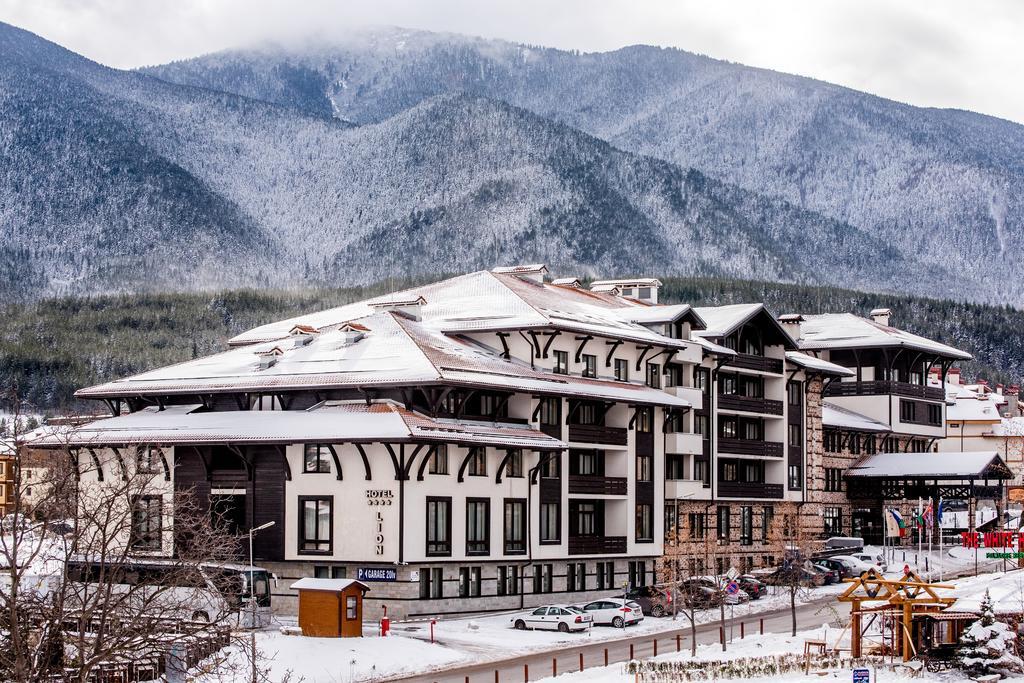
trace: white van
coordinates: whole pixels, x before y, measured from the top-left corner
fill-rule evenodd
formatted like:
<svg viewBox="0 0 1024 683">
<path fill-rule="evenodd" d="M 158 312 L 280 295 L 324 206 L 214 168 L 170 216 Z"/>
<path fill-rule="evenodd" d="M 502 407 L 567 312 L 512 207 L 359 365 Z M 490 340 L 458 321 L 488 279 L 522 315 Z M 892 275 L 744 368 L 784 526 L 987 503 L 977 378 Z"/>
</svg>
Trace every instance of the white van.
<svg viewBox="0 0 1024 683">
<path fill-rule="evenodd" d="M 271 609 L 270 573 L 262 568 L 236 564 L 207 563 L 186 567 L 172 560 L 133 560 L 113 566 L 105 566 L 100 562 L 81 559 L 69 559 L 66 566 L 66 578 L 70 585 L 69 602 L 89 603 L 88 593 L 100 582 L 114 586 L 113 592 L 128 595 L 126 610 L 150 613 L 157 617 L 204 622 L 219 622 L 244 627 L 260 627 L 270 623 Z M 75 599 L 75 590 L 82 593 Z"/>
</svg>

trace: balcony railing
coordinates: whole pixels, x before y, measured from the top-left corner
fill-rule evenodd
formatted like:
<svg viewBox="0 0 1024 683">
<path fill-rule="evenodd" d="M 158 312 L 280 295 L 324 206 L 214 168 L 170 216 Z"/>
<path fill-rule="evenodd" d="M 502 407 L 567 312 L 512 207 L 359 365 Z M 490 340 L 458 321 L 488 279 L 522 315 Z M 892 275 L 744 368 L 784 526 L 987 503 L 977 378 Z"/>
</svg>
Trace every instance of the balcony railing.
<svg viewBox="0 0 1024 683">
<path fill-rule="evenodd" d="M 830 383 L 823 394 L 831 397 L 846 396 L 875 395 L 883 395 L 887 394 L 941 401 L 946 398 L 942 388 L 926 386 L 904 382 L 878 380 L 880 381 L 838 381 Z"/>
<path fill-rule="evenodd" d="M 561 439 L 562 435 L 562 431 L 561 424 L 549 425 L 551 424 L 539 424 L 539 430 L 543 433 L 557 439 Z"/>
<path fill-rule="evenodd" d="M 623 477 L 610 477 L 590 475 L 569 475 L 568 489 L 570 494 L 603 495 L 627 495 L 627 479 Z"/>
<path fill-rule="evenodd" d="M 627 446 L 627 429 L 594 425 L 569 424 L 569 441 L 573 442 L 606 444 L 610 445 Z"/>
<path fill-rule="evenodd" d="M 779 442 L 772 442 L 760 440 L 731 438 L 722 437 L 718 441 L 718 451 L 722 453 L 745 455 L 779 457 L 783 457 L 783 444 Z"/>
<path fill-rule="evenodd" d="M 568 555 L 614 554 L 621 554 L 626 552 L 627 542 L 626 536 L 570 536 L 568 540 Z"/>
<path fill-rule="evenodd" d="M 778 374 L 783 373 L 783 363 L 781 359 L 749 354 L 738 353 L 734 356 L 729 356 L 723 365 L 740 369 L 755 370 Z"/>
<path fill-rule="evenodd" d="M 718 397 L 718 408 L 725 410 L 742 411 L 773 415 L 783 415 L 783 402 L 780 401 L 762 398 L 746 397 L 732 394 L 720 394 Z"/>
<path fill-rule="evenodd" d="M 784 494 L 782 484 L 735 482 L 724 482 L 720 481 L 718 484 L 718 493 L 720 497 L 741 498 L 772 499 L 782 499 Z"/>
</svg>

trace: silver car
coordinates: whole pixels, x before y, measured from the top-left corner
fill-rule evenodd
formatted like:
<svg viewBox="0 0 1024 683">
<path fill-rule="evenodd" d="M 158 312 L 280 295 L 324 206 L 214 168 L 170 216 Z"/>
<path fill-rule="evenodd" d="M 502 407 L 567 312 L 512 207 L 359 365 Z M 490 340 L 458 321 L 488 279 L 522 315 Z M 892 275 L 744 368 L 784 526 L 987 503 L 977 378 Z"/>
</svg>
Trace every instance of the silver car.
<svg viewBox="0 0 1024 683">
<path fill-rule="evenodd" d="M 577 632 L 590 630 L 593 623 L 593 617 L 589 614 L 576 608 L 566 605 L 549 605 L 540 607 L 530 611 L 513 616 L 510 620 L 514 628 L 518 630 L 532 629 L 541 630 L 557 630 L 561 632 Z"/>
</svg>

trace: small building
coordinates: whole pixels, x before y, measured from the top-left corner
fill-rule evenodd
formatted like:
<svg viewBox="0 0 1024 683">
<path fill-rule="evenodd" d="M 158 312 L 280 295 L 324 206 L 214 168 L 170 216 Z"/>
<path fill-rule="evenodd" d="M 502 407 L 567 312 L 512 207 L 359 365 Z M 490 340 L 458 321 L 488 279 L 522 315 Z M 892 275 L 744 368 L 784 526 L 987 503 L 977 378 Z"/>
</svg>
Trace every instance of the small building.
<svg viewBox="0 0 1024 683">
<path fill-rule="evenodd" d="M 311 637 L 362 637 L 363 595 L 370 588 L 361 582 L 351 579 L 324 579 L 307 577 L 299 580 L 290 587 L 299 593 L 299 605 L 298 622 L 304 636 Z"/>
</svg>

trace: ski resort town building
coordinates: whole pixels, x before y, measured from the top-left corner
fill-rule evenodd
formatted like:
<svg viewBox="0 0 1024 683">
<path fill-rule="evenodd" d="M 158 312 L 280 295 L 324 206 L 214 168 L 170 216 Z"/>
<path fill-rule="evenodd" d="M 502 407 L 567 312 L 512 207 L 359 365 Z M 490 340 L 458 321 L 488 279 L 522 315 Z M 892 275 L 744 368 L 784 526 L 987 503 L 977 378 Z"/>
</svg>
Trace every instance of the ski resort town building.
<svg viewBox="0 0 1024 683">
<path fill-rule="evenodd" d="M 817 544 L 832 535 L 880 535 L 885 501 L 944 486 L 963 495 L 988 494 L 1007 475 L 1000 456 L 929 472 L 928 461 L 947 428 L 945 394 L 927 383 L 933 369 L 943 379 L 964 352 L 890 327 L 883 310 L 869 320 L 846 314 L 773 317 L 761 303 L 702 308 L 658 304 L 659 280 L 601 280 L 586 288 L 573 277 L 547 281 L 543 265 L 478 272 L 257 328 L 233 338 L 228 351 L 81 390 L 77 396 L 104 402 L 112 414 L 34 445 L 69 449 L 79 460 L 82 488 L 141 466 L 156 473 L 153 493 L 138 500 L 138 552 L 158 555 L 174 552 L 155 502 L 189 491 L 237 533 L 274 521 L 254 537 L 255 560 L 282 578 L 275 605 L 293 611 L 296 601 L 285 587 L 300 577 L 349 577 L 370 583 L 366 615 L 426 616 L 581 600 L 657 580 L 668 563 L 696 573 L 774 564 L 787 543 Z"/>
</svg>

